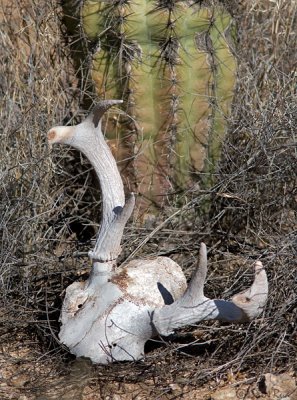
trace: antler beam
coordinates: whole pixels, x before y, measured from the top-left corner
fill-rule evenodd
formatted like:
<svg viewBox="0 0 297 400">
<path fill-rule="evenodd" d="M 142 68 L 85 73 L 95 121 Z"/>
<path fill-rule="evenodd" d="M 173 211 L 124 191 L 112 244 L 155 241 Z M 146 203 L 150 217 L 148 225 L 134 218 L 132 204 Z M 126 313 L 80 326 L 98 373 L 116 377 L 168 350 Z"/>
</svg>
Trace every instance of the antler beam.
<svg viewBox="0 0 297 400">
<path fill-rule="evenodd" d="M 125 205 L 125 199 L 123 185 L 116 163 L 107 144 L 104 139 L 101 128 L 101 119 L 103 115 L 111 106 L 122 103 L 122 100 L 106 100 L 100 102 L 83 122 L 76 126 L 58 126 L 51 129 L 48 133 L 48 140 L 50 144 L 58 143 L 67 144 L 81 151 L 89 160 L 93 166 L 99 179 L 102 193 L 102 200 L 103 204 L 101 225 L 94 250 L 89 252 L 89 255 L 93 261 L 93 268 L 92 273 L 100 272 L 104 269 L 103 264 L 109 263 L 108 270 L 114 263 L 108 262 L 114 262 L 117 258 L 121 251 L 120 243 L 123 233 L 123 229 L 133 210 L 134 206 L 134 195 L 132 194 Z"/>
</svg>

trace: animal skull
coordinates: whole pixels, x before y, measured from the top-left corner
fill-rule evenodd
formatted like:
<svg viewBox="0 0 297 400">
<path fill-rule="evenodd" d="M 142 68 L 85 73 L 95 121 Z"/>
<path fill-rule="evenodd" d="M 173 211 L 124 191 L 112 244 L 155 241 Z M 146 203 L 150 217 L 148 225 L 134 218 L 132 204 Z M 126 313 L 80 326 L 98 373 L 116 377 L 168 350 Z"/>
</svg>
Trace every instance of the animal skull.
<svg viewBox="0 0 297 400">
<path fill-rule="evenodd" d="M 204 296 L 203 289 L 207 271 L 207 257 L 206 246 L 202 243 L 200 247 L 199 263 L 188 286 L 184 275 L 179 265 L 167 257 L 133 260 L 116 268 L 116 260 L 121 251 L 120 243 L 125 225 L 133 210 L 135 200 L 133 194 L 125 201 L 122 181 L 114 159 L 104 139 L 101 129 L 101 118 L 108 108 L 122 101 L 111 100 L 100 102 L 83 122 L 74 127 L 54 127 L 48 133 L 49 144 L 60 143 L 71 145 L 84 153 L 95 169 L 101 184 L 103 208 L 102 222 L 94 250 L 89 253 L 92 263 L 92 269 L 88 280 L 84 282 L 75 282 L 67 288 L 60 317 L 61 327 L 59 338 L 75 356 L 89 357 L 94 363 L 106 364 L 113 361 L 136 360 L 144 358 L 144 346 L 147 340 L 158 335 L 167 336 L 178 328 L 204 320 L 216 319 L 231 322 L 245 322 L 257 317 L 261 312 L 267 299 L 268 285 L 266 273 L 260 261 L 256 262 L 254 282 L 248 290 L 238 294 L 230 301 L 216 299 L 212 300 Z"/>
</svg>

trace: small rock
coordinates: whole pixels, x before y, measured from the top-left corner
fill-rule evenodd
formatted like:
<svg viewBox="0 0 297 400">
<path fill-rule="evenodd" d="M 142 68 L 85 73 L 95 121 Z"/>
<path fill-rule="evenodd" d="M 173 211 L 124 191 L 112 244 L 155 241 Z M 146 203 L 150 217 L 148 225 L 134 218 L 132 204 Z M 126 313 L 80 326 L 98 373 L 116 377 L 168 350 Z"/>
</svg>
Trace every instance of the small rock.
<svg viewBox="0 0 297 400">
<path fill-rule="evenodd" d="M 276 399 L 280 399 L 284 400 L 285 397 L 288 400 L 297 400 L 297 389 L 295 380 L 290 374 L 286 373 L 275 375 L 267 372 L 264 376 L 259 385 L 259 390 L 263 393 L 268 394 L 271 398 Z"/>
<path fill-rule="evenodd" d="M 115 394 L 112 396 L 112 400 L 121 400 L 121 396 L 119 394 Z"/>
<path fill-rule="evenodd" d="M 235 389 L 232 387 L 223 387 L 225 388 L 218 389 L 212 394 L 211 395 L 211 400 L 238 400 L 237 394 Z"/>
<path fill-rule="evenodd" d="M 29 381 L 30 383 L 30 378 L 26 375 L 20 374 L 22 375 L 18 375 L 12 378 L 10 382 L 11 386 L 17 387 L 21 387 L 25 386 Z"/>
<path fill-rule="evenodd" d="M 173 383 L 169 384 L 169 386 L 173 393 L 174 392 L 179 392 L 181 391 L 181 387 L 177 384 L 176 383 Z"/>
</svg>

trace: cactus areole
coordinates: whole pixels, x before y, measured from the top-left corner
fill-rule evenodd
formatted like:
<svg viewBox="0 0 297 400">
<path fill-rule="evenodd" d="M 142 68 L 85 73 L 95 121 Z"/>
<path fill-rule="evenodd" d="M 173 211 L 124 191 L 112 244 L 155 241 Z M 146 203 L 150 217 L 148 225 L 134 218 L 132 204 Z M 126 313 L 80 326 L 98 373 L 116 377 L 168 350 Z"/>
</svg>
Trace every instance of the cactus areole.
<svg viewBox="0 0 297 400">
<path fill-rule="evenodd" d="M 133 190 L 140 194 L 138 200 L 150 207 L 154 204 L 162 205 L 171 190 L 188 188 L 199 176 L 206 186 L 210 184 L 210 177 L 220 157 L 220 151 L 226 127 L 226 121 L 233 95 L 236 67 L 236 60 L 230 49 L 230 32 L 233 28 L 231 15 L 219 4 L 203 8 L 198 1 L 124 0 L 97 1 L 85 0 L 79 11 L 80 27 L 91 44 L 91 61 L 88 66 L 91 78 L 99 98 L 123 98 L 122 113 L 109 119 L 109 124 L 116 124 L 116 128 L 106 133 L 120 167 Z"/>
<path fill-rule="evenodd" d="M 229 301 L 206 298 L 203 289 L 207 271 L 207 254 L 205 244 L 201 243 L 198 266 L 188 285 L 180 266 L 169 258 L 161 257 L 133 260 L 124 265 L 116 266 L 116 260 L 121 251 L 120 244 L 124 228 L 133 210 L 134 204 L 134 194 L 125 199 L 122 181 L 112 154 L 104 139 L 101 128 L 101 119 L 105 111 L 113 105 L 122 101 L 106 100 L 99 103 L 85 120 L 77 126 L 55 127 L 48 132 L 49 144 L 62 143 L 70 145 L 81 151 L 91 162 L 99 178 L 102 194 L 102 220 L 95 247 L 89 254 L 92 261 L 92 268 L 88 279 L 84 282 L 75 282 L 67 288 L 60 317 L 61 327 L 59 335 L 61 343 L 65 344 L 74 355 L 88 357 L 95 363 L 107 364 L 114 361 L 137 360 L 144 357 L 144 346 L 147 340 L 158 335 L 167 336 L 177 329 L 200 321 L 213 319 L 230 322 L 247 322 L 261 314 L 267 298 L 268 288 L 266 273 L 260 261 L 254 264 L 255 277 L 252 286 L 243 292 L 236 295 Z"/>
</svg>

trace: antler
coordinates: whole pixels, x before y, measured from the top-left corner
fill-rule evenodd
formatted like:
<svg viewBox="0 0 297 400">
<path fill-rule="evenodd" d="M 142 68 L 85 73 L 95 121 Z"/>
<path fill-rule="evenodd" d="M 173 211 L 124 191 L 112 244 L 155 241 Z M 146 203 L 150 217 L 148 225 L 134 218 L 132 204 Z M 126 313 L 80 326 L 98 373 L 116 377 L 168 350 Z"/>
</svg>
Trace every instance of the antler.
<svg viewBox="0 0 297 400">
<path fill-rule="evenodd" d="M 234 296 L 231 301 L 227 301 L 218 299 L 212 300 L 204 296 L 204 290 L 203 290 L 207 272 L 207 252 L 205 244 L 203 242 L 200 248 L 199 263 L 198 267 L 194 273 L 186 291 L 183 296 L 170 305 L 167 305 L 154 311 L 152 321 L 157 332 L 162 335 L 167 336 L 175 329 L 204 320 L 210 320 L 214 319 L 227 322 L 245 322 L 251 320 L 260 314 L 266 302 L 268 293 L 268 283 L 266 273 L 260 261 L 255 262 L 255 274 L 254 281 L 251 287 L 245 291 Z"/>
<path fill-rule="evenodd" d="M 116 104 L 122 103 L 122 100 L 103 100 L 94 108 L 92 112 L 83 122 L 76 126 L 58 126 L 51 129 L 48 133 L 48 139 L 50 144 L 61 143 L 70 145 L 81 151 L 89 160 L 93 166 L 99 179 L 102 193 L 102 200 L 103 204 L 101 225 L 94 250 L 88 253 L 93 262 L 92 274 L 102 273 L 105 270 L 110 270 L 121 250 L 120 244 L 124 227 L 133 210 L 135 201 L 133 193 L 125 204 L 123 184 L 116 163 L 108 146 L 104 139 L 101 128 L 101 119 L 105 112 L 112 106 Z"/>
</svg>

